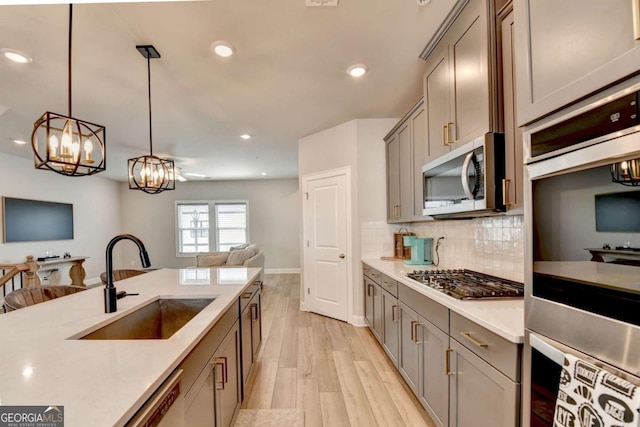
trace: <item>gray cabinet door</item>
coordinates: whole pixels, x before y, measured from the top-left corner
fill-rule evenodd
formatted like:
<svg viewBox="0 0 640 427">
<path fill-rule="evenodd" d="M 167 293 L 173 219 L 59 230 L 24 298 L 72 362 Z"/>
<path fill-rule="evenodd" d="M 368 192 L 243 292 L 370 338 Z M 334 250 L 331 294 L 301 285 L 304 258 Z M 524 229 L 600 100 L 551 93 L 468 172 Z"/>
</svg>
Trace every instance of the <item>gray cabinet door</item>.
<svg viewBox="0 0 640 427">
<path fill-rule="evenodd" d="M 447 349 L 449 346 L 449 335 L 438 328 L 430 322 L 421 318 L 420 321 L 420 339 L 422 348 L 421 363 L 420 401 L 424 405 L 432 419 L 438 426 L 448 426 L 449 398 L 449 380 L 446 371 L 446 361 Z"/>
<path fill-rule="evenodd" d="M 419 395 L 420 365 L 420 345 L 416 335 L 417 324 L 419 323 L 418 315 L 411 309 L 399 301 L 400 329 L 400 353 L 398 363 L 399 372 L 416 395 Z"/>
<path fill-rule="evenodd" d="M 372 288 L 373 298 L 373 328 L 372 330 L 379 342 L 382 342 L 383 320 L 382 301 L 382 295 L 383 291 L 378 284 L 374 284 Z"/>
<path fill-rule="evenodd" d="M 399 345 L 400 321 L 398 301 L 396 297 L 384 290 L 382 290 L 382 307 L 383 317 L 382 340 L 383 348 L 396 367 L 398 366 Z"/>
<path fill-rule="evenodd" d="M 400 189 L 400 199 L 399 220 L 402 222 L 410 221 L 413 216 L 413 165 L 412 138 L 410 122 L 409 120 L 399 130 L 398 134 L 400 155 L 399 161 Z"/>
<path fill-rule="evenodd" d="M 422 167 L 428 160 L 428 148 L 426 120 L 426 113 L 423 106 L 416 110 L 409 119 L 412 132 L 413 156 L 413 215 L 413 219 L 422 219 L 422 212 L 424 205 Z"/>
<path fill-rule="evenodd" d="M 511 11 L 499 17 L 500 25 L 500 47 L 502 54 L 502 76 L 505 146 L 506 168 L 506 177 L 503 184 L 503 189 L 506 190 L 503 201 L 509 212 L 522 212 L 524 208 L 523 203 L 523 148 L 522 129 L 516 125 L 516 99 L 514 51 L 514 12 Z"/>
<path fill-rule="evenodd" d="M 236 322 L 220 346 L 213 359 L 214 367 L 214 376 L 216 427 L 229 427 L 241 403 L 240 396 L 240 385 L 241 377 L 239 359 L 239 354 L 240 336 L 238 323 Z"/>
<path fill-rule="evenodd" d="M 447 153 L 450 149 L 448 143 L 450 136 L 449 130 L 450 122 L 450 92 L 451 80 L 449 60 L 449 49 L 446 43 L 441 42 L 441 45 L 433 51 L 427 59 L 426 64 L 426 70 L 424 80 L 424 104 L 426 112 L 427 140 L 428 147 L 427 160 L 433 160 Z"/>
<path fill-rule="evenodd" d="M 395 222 L 399 221 L 400 215 L 400 142 L 397 132 L 387 140 L 386 145 L 387 177 L 387 222 Z"/>
<path fill-rule="evenodd" d="M 196 427 L 211 427 L 215 425 L 214 398 L 214 389 L 213 384 L 214 380 L 213 365 L 208 365 L 200 376 L 203 377 L 195 382 L 195 387 L 198 387 L 196 394 L 190 405 L 185 412 L 185 425 Z"/>
<path fill-rule="evenodd" d="M 524 125 L 531 122 L 625 77 L 637 72 L 640 61 L 640 44 L 634 39 L 633 0 L 565 0 L 561 1 L 547 0 L 525 0 L 516 3 L 515 13 L 517 53 L 517 87 L 522 89 L 518 91 L 518 125 Z"/>
<path fill-rule="evenodd" d="M 258 291 L 254 296 L 251 301 L 249 305 L 250 314 L 251 322 L 251 331 L 252 349 L 254 363 L 257 359 L 258 353 L 262 342 L 261 303 L 261 291 Z"/>
<path fill-rule="evenodd" d="M 254 362 L 252 344 L 252 330 L 251 311 L 248 305 L 242 312 L 240 318 L 241 331 L 242 349 L 242 374 L 243 396 L 249 395 L 246 389 L 248 378 Z"/>
<path fill-rule="evenodd" d="M 451 104 L 452 109 L 450 114 L 453 129 L 450 129 L 454 141 L 450 148 L 455 148 L 490 131 L 490 107 L 489 94 L 490 90 L 488 25 L 486 0 L 471 0 L 449 29 L 445 37 L 448 42 L 450 63 L 451 79 L 450 91 L 452 99 Z"/>
<path fill-rule="evenodd" d="M 520 386 L 514 382 L 460 344 L 455 339 L 451 339 L 450 346 L 453 351 L 450 355 L 450 369 L 453 374 L 450 378 L 450 427 L 476 427 L 480 426 L 503 427 L 519 427 L 518 417 Z"/>
<path fill-rule="evenodd" d="M 365 307 L 365 319 L 369 328 L 373 330 L 374 316 L 374 289 L 376 285 L 372 280 L 365 276 L 363 276 L 364 287 Z"/>
</svg>

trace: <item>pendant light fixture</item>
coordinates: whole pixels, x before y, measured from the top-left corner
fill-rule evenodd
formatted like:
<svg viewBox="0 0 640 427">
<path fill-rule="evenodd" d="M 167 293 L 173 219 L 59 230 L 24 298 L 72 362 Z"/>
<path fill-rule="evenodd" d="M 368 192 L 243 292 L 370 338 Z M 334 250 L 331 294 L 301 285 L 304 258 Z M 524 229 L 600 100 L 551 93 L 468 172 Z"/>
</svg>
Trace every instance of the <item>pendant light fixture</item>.
<svg viewBox="0 0 640 427">
<path fill-rule="evenodd" d="M 106 167 L 105 127 L 100 125 L 77 119 L 72 116 L 72 35 L 73 5 L 69 4 L 68 65 L 68 116 L 50 112 L 44 113 L 34 124 L 31 140 L 34 153 L 35 169 L 47 169 L 63 175 L 72 176 L 81 176 L 92 175 L 104 171 Z"/>
<path fill-rule="evenodd" d="M 611 169 L 612 181 L 627 186 L 640 186 L 640 158 L 623 161 L 611 165 Z"/>
<path fill-rule="evenodd" d="M 148 89 L 150 154 L 134 158 L 128 159 L 129 188 L 142 191 L 149 194 L 155 194 L 160 193 L 166 190 L 175 190 L 175 168 L 173 160 L 165 160 L 153 155 L 152 136 L 151 92 L 150 62 L 151 58 L 161 58 L 159 52 L 151 45 L 136 46 L 136 49 L 147 59 L 148 77 Z"/>
</svg>

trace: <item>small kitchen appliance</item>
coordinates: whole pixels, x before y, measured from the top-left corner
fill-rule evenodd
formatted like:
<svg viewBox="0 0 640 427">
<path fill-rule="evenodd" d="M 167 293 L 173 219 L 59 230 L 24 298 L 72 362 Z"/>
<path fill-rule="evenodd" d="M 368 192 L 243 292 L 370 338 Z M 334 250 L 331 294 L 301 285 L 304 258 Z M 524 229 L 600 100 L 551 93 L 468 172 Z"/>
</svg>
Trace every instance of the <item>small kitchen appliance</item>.
<svg viewBox="0 0 640 427">
<path fill-rule="evenodd" d="M 405 247 L 410 247 L 410 252 L 411 256 L 410 259 L 405 259 L 404 263 L 408 265 L 428 265 L 433 264 L 432 251 L 433 238 L 419 238 L 415 236 L 404 236 L 403 239 Z"/>
<path fill-rule="evenodd" d="M 405 260 L 411 258 L 411 252 L 410 247 L 405 245 L 404 240 L 404 236 L 414 236 L 414 233 L 409 232 L 405 228 L 401 228 L 398 232 L 394 233 L 394 258 L 400 260 Z"/>
</svg>

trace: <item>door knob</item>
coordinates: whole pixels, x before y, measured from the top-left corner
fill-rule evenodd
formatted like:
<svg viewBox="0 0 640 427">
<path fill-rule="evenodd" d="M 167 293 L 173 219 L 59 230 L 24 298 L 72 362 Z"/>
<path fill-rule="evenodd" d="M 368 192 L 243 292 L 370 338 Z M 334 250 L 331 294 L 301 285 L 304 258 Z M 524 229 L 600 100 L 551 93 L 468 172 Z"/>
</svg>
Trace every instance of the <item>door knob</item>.
<svg viewBox="0 0 640 427">
<path fill-rule="evenodd" d="M 339 256 L 340 259 L 344 259 L 345 258 L 345 254 L 342 254 L 342 252 Z"/>
</svg>

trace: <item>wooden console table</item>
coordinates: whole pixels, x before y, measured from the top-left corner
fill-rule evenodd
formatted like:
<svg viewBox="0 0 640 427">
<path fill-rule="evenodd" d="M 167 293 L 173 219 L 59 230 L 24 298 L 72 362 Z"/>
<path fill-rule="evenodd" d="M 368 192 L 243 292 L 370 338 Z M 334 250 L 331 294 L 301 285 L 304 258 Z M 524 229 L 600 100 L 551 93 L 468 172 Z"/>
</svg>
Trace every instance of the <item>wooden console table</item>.
<svg viewBox="0 0 640 427">
<path fill-rule="evenodd" d="M 630 263 L 635 264 L 640 264 L 640 251 L 626 250 L 607 249 L 597 248 L 585 248 L 590 252 L 592 257 L 590 261 L 602 262 L 606 262 L 605 258 L 609 259 L 613 259 L 613 263 L 616 260 L 623 260 L 636 261 Z"/>
<path fill-rule="evenodd" d="M 82 264 L 89 257 L 85 256 L 76 256 L 68 258 L 60 258 L 44 261 L 36 261 L 39 267 L 37 272 L 40 273 L 65 264 L 71 264 L 69 275 L 71 279 L 71 285 L 76 286 L 86 287 L 84 280 L 86 276 L 85 270 Z"/>
</svg>

